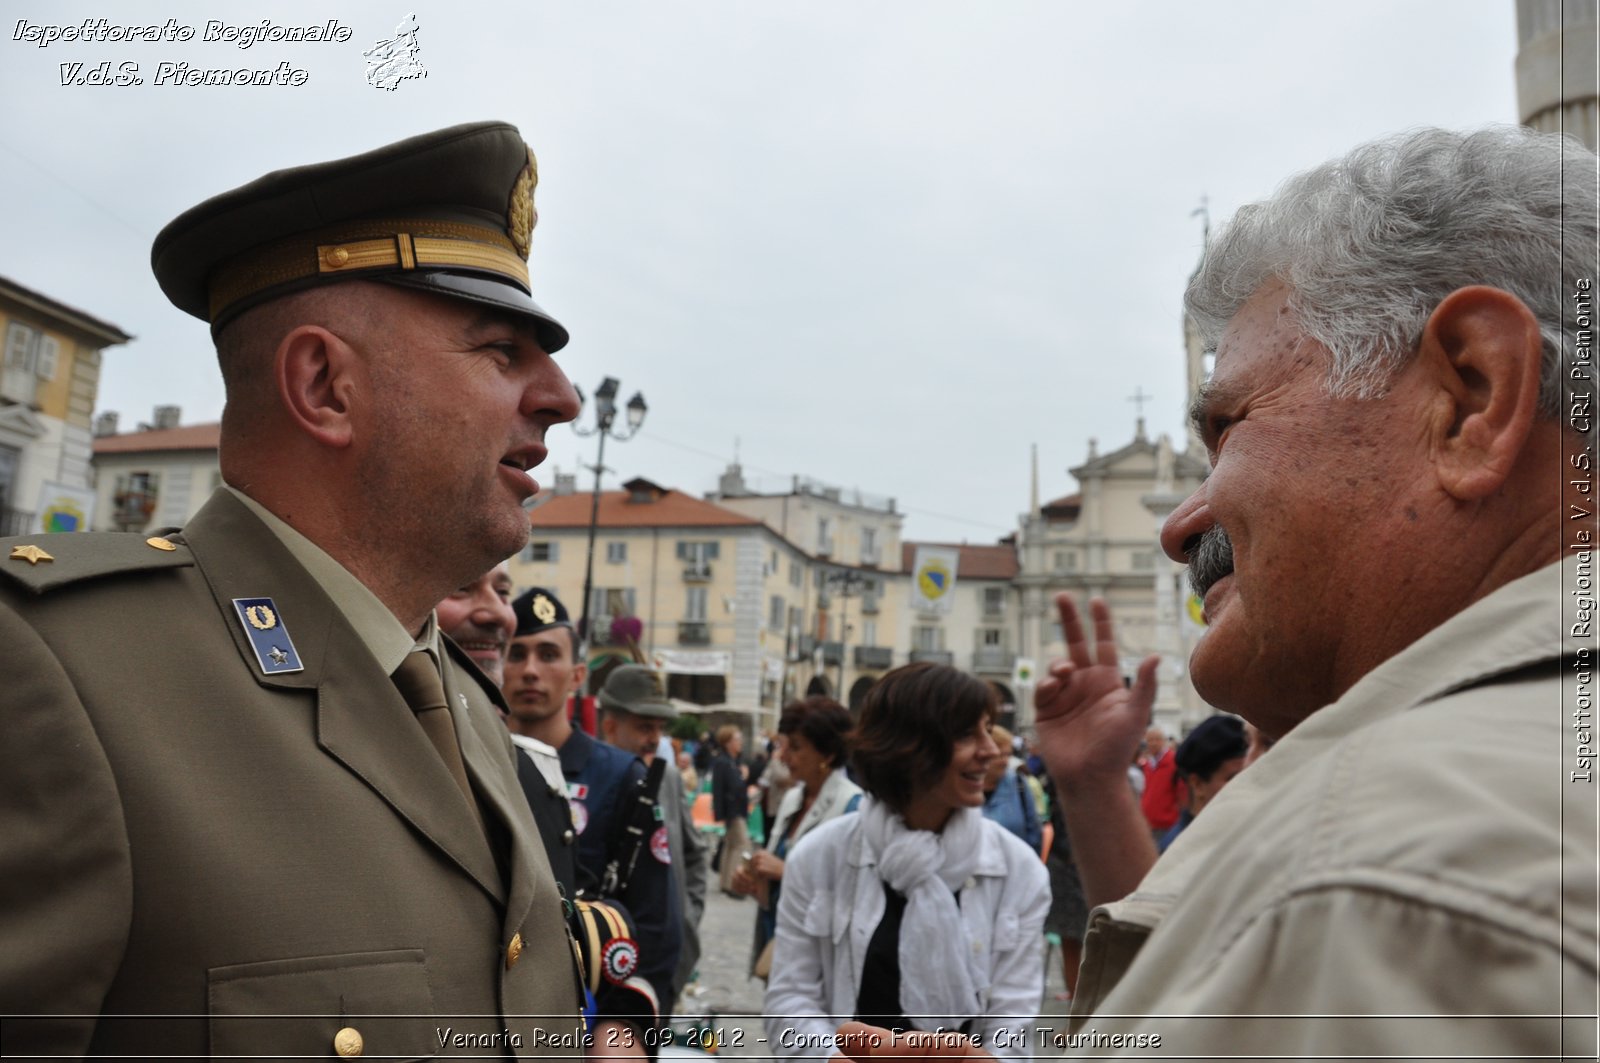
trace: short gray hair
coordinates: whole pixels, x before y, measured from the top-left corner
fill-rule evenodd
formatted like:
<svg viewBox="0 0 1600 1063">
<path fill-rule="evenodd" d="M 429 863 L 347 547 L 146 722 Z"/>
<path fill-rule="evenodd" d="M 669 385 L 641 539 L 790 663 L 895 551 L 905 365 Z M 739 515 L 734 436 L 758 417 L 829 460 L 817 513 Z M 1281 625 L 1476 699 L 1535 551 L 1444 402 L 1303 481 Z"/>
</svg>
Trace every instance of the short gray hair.
<svg viewBox="0 0 1600 1063">
<path fill-rule="evenodd" d="M 1327 347 L 1334 358 L 1327 385 L 1334 396 L 1378 396 L 1416 350 L 1429 315 L 1446 296 L 1465 285 L 1487 285 L 1515 294 L 1539 321 L 1544 346 L 1539 413 L 1550 419 L 1561 414 L 1564 365 L 1574 359 L 1581 312 L 1588 347 L 1593 304 L 1574 300 L 1580 277 L 1593 283 L 1596 266 L 1596 155 L 1573 138 L 1506 126 L 1465 133 L 1434 129 L 1413 131 L 1363 145 L 1345 157 L 1288 179 L 1270 199 L 1242 208 L 1208 248 L 1184 298 L 1208 348 L 1213 350 L 1228 321 L 1263 284 L 1276 278 L 1289 288 L 1288 304 L 1303 334 Z M 1566 381 L 1573 391 L 1592 392 L 1592 379 Z"/>
</svg>

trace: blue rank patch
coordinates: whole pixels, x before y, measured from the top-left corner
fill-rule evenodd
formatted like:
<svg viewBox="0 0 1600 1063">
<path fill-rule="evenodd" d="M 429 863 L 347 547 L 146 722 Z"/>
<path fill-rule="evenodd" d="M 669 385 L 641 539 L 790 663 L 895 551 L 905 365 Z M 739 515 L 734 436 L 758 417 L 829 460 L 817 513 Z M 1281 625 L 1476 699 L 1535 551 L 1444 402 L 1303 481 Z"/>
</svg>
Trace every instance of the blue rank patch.
<svg viewBox="0 0 1600 1063">
<path fill-rule="evenodd" d="M 278 675 L 303 671 L 303 667 L 278 610 L 271 598 L 240 598 L 232 601 L 254 651 L 260 668 L 265 675 Z"/>
</svg>

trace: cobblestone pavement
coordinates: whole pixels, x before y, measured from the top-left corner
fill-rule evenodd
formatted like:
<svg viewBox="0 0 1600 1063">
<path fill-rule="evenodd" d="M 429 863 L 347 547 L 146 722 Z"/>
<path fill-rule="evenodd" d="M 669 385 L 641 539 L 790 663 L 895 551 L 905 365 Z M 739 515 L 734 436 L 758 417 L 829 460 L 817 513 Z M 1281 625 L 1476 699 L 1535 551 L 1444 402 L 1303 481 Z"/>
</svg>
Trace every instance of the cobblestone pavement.
<svg viewBox="0 0 1600 1063">
<path fill-rule="evenodd" d="M 755 910 L 754 900 L 729 897 L 719 891 L 715 874 L 709 874 L 706 908 L 701 925 L 702 950 L 697 981 L 679 1002 L 673 1025 L 680 1032 L 695 1024 L 719 1032 L 723 1044 L 716 1055 L 723 1060 L 768 1059 L 773 1055 L 761 1013 L 765 984 L 748 976 Z M 1064 1029 L 1067 1004 L 1053 998 L 1063 990 L 1060 954 L 1053 951 L 1046 964 L 1049 979 L 1040 1025 Z"/>
</svg>

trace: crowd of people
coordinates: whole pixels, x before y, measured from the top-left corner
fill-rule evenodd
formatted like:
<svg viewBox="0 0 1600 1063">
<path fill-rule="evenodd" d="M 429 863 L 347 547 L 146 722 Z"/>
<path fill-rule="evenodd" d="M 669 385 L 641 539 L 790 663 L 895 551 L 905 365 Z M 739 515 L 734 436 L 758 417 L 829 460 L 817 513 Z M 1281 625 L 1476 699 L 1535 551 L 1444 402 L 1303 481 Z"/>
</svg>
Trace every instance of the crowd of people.
<svg viewBox="0 0 1600 1063">
<path fill-rule="evenodd" d="M 1125 677 L 1110 607 L 1058 598 L 1065 650 L 1035 689 L 1036 761 L 1001 728 L 994 688 L 951 667 L 912 663 L 881 676 L 854 711 L 814 697 L 785 707 L 768 764 L 742 762 L 743 731 L 723 728 L 698 765 L 662 740 L 677 710 L 650 668 L 617 666 L 599 687 L 600 734 L 574 726 L 570 705 L 588 677 L 580 632 L 550 589 L 514 591 L 500 561 L 523 546 L 545 431 L 577 416 L 578 398 L 554 360 L 567 330 L 533 301 L 527 277 L 537 166 L 514 127 L 485 122 L 435 132 L 352 158 L 274 173 L 185 211 L 156 237 L 152 266 L 171 302 L 211 325 L 226 391 L 219 492 L 181 532 L 14 539 L 0 568 L 0 643 L 8 648 L 0 767 L 0 1002 L 7 1055 L 144 1058 L 558 1053 L 647 1058 L 694 969 L 711 861 L 689 803 L 707 785 L 722 836 L 719 889 L 756 900 L 750 969 L 764 976 L 772 1050 L 792 1056 L 1034 1056 L 1047 929 L 1061 939 L 1076 1036 L 1090 1047 L 1207 1056 L 1594 1056 L 1592 1019 L 1597 947 L 1593 881 L 1566 870 L 1596 866 L 1593 782 L 1567 770 L 1564 692 L 1594 669 L 1593 631 L 1562 616 L 1564 556 L 1592 557 L 1594 155 L 1571 141 L 1521 130 L 1419 131 L 1377 142 L 1300 176 L 1238 216 L 1209 246 L 1186 300 L 1217 358 L 1192 412 L 1212 474 L 1165 522 L 1160 544 L 1188 573 L 1209 625 L 1189 664 L 1195 689 L 1222 712 L 1180 737 L 1152 726 L 1157 659 Z M 752 780 L 767 819 L 759 850 L 744 835 Z"/>
</svg>

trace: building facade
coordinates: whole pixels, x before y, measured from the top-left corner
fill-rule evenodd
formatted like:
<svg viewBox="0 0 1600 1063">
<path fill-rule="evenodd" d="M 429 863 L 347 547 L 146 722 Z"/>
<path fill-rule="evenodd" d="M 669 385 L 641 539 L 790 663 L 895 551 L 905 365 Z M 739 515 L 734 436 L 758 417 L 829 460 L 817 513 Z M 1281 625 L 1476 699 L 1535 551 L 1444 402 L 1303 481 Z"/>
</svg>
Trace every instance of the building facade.
<svg viewBox="0 0 1600 1063">
<path fill-rule="evenodd" d="M 531 542 L 509 567 L 519 592 L 534 585 L 552 588 L 577 618 L 583 599 L 591 513 L 595 529 L 589 609 L 590 662 L 596 668 L 636 655 L 665 674 L 669 696 L 742 714 L 757 730 L 774 727 L 783 703 L 818 692 L 855 707 L 873 682 L 891 668 L 919 659 L 951 664 L 997 682 L 1008 705 L 1018 642 L 1015 549 L 1012 544 L 937 546 L 960 556 L 945 609 L 919 613 L 912 600 L 912 569 L 919 544 L 899 541 L 900 516 L 891 505 L 798 479 L 789 495 L 743 493 L 735 467 L 717 492 L 703 499 L 639 478 L 598 496 L 577 490 L 573 476 L 561 476 L 530 510 Z M 783 533 L 782 526 L 808 542 L 810 549 Z"/>
<path fill-rule="evenodd" d="M 179 426 L 179 408 L 169 406 L 157 408 L 153 424 L 131 433 L 116 434 L 114 415 L 104 414 L 97 421 L 93 444 L 95 471 L 95 530 L 140 531 L 186 524 L 222 482 L 218 455 L 220 423 Z"/>
<path fill-rule="evenodd" d="M 1202 630 L 1185 579 L 1185 569 L 1162 554 L 1158 538 L 1160 526 L 1176 506 L 1199 486 L 1209 471 L 1205 462 L 1188 451 L 1174 452 L 1168 437 L 1148 439 L 1141 418 L 1131 444 L 1101 456 L 1092 440 L 1087 461 L 1069 471 L 1079 484 L 1079 492 L 1044 504 L 1023 518 L 1018 538 L 1020 614 L 1019 642 L 1025 656 L 1042 664 L 1065 654 L 1065 645 L 1054 603 L 1054 594 L 1069 590 L 1084 608 L 1091 597 L 1103 597 L 1113 610 L 1121 668 L 1130 677 L 1137 663 L 1152 652 L 1162 657 L 1155 710 L 1156 722 L 1173 734 L 1182 733 L 1212 711 L 1194 690 L 1186 669 L 1191 648 Z M 1018 719 L 1025 725 L 1032 723 L 1032 705 L 1024 705 Z"/>
<path fill-rule="evenodd" d="M 4 354 L 0 361 L 0 535 L 22 534 L 40 527 L 40 507 L 58 487 L 85 499 L 91 486 L 92 420 L 99 386 L 102 351 L 132 339 L 119 328 L 4 278 L 0 278 L 0 333 L 4 338 Z M 68 514 L 54 526 L 63 529 L 74 525 Z M 75 527 L 83 530 L 89 522 L 84 518 Z"/>
<path fill-rule="evenodd" d="M 537 585 L 553 590 L 577 620 L 582 612 L 591 512 L 596 527 L 588 614 L 591 664 L 602 669 L 608 660 L 638 656 L 666 674 L 669 696 L 704 705 L 725 705 L 757 717 L 759 726 L 773 726 L 785 686 L 786 664 L 795 651 L 789 631 L 791 620 L 804 616 L 811 575 L 810 558 L 758 519 L 639 477 L 598 496 L 575 490 L 571 477 L 558 477 L 554 489 L 539 496 L 530 512 L 530 544 L 509 565 L 518 590 Z"/>
<path fill-rule="evenodd" d="M 1600 76 L 1597 72 L 1597 0 L 1516 0 L 1516 14 L 1518 47 L 1515 70 L 1519 117 L 1523 124 L 1545 132 L 1566 132 L 1584 142 L 1592 150 L 1600 150 L 1600 99 L 1596 99 Z"/>
</svg>

